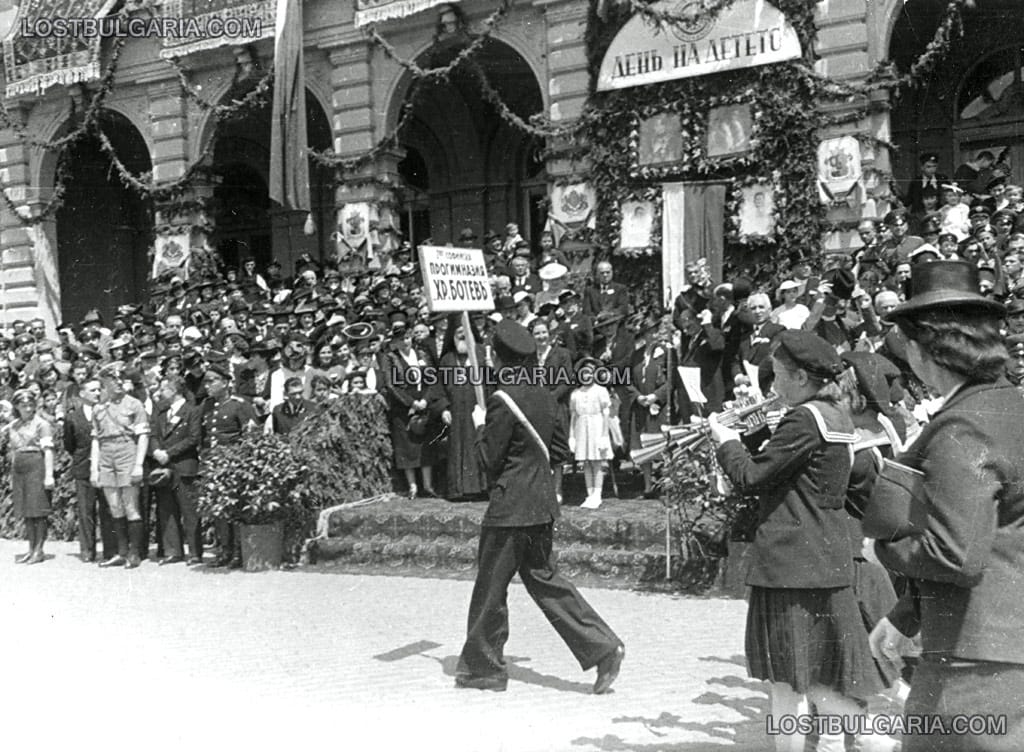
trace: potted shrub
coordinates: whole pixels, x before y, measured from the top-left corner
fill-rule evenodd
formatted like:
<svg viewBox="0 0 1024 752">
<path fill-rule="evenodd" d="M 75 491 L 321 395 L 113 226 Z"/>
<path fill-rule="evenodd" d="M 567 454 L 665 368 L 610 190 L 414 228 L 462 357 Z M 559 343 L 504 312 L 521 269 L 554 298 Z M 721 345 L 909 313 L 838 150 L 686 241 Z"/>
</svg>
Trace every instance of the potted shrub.
<svg viewBox="0 0 1024 752">
<path fill-rule="evenodd" d="M 199 511 L 203 517 L 224 519 L 239 526 L 243 568 L 250 572 L 279 567 L 286 547 L 292 548 L 307 526 L 311 511 L 300 487 L 310 470 L 286 439 L 279 435 L 251 432 L 233 445 L 214 448 L 205 459 L 199 481 L 198 498 Z"/>
</svg>

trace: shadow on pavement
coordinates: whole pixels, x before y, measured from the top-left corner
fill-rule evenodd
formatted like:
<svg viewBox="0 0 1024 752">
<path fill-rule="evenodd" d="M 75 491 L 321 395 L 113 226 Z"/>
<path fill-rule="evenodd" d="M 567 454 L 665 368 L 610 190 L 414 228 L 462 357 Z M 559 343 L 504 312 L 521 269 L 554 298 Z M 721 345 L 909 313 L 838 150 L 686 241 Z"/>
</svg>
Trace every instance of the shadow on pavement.
<svg viewBox="0 0 1024 752">
<path fill-rule="evenodd" d="M 768 698 L 762 681 L 731 674 L 706 680 L 708 690 L 694 699 L 693 704 L 729 708 L 741 717 L 735 721 L 688 722 L 675 713 L 666 710 L 656 717 L 636 716 L 613 717 L 612 723 L 639 724 L 652 738 L 650 743 L 637 742 L 635 734 L 631 734 L 628 739 L 609 733 L 601 737 L 582 737 L 572 741 L 576 747 L 612 752 L 711 752 L 717 750 L 729 750 L 733 752 L 760 752 L 773 746 L 764 733 L 764 718 L 768 708 Z M 671 741 L 664 739 L 674 732 L 698 733 L 710 738 L 705 741 Z M 745 667 L 744 656 L 721 657 L 711 656 L 699 660 Z"/>
</svg>

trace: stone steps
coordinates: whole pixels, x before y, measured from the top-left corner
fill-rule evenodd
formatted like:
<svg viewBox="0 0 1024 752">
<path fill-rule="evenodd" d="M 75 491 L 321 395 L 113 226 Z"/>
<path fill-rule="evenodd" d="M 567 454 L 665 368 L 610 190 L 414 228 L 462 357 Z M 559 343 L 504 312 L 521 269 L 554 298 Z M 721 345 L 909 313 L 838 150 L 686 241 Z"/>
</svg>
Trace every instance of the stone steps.
<svg viewBox="0 0 1024 752">
<path fill-rule="evenodd" d="M 476 539 L 444 535 L 434 537 L 412 534 L 392 537 L 382 533 L 366 538 L 359 538 L 349 535 L 317 541 L 310 553 L 310 566 L 336 572 L 429 577 L 472 580 L 476 573 L 477 543 Z M 664 577 L 664 549 L 623 549 L 603 548 L 578 542 L 567 545 L 556 543 L 554 557 L 558 570 L 579 586 L 627 589 L 661 581 Z"/>
</svg>

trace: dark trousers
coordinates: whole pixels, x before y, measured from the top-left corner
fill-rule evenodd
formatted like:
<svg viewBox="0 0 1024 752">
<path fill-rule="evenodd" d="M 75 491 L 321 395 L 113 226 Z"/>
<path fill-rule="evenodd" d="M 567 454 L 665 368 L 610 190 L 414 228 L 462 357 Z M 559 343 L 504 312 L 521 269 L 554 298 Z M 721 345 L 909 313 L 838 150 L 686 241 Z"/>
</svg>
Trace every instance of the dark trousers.
<svg viewBox="0 0 1024 752">
<path fill-rule="evenodd" d="M 96 524 L 99 520 L 103 559 L 109 559 L 116 555 L 118 548 L 109 507 L 101 490 L 93 487 L 88 479 L 75 479 L 75 485 L 78 519 L 78 534 L 81 554 L 94 559 L 96 552 Z"/>
<path fill-rule="evenodd" d="M 457 674 L 479 677 L 504 677 L 508 673 L 502 651 L 509 635 L 507 587 L 517 571 L 528 592 L 571 651 L 584 671 L 594 666 L 619 646 L 621 641 L 568 580 L 557 573 L 550 560 L 552 547 L 552 524 L 525 527 L 482 527 L 478 552 L 478 571 L 470 606 L 467 638 L 458 663 Z"/>
<path fill-rule="evenodd" d="M 184 544 L 187 544 L 190 557 L 201 558 L 203 550 L 202 535 L 195 491 L 195 478 L 174 477 L 173 485 L 151 488 L 155 497 L 159 540 L 162 545 L 163 554 L 168 557 L 184 556 Z"/>
</svg>

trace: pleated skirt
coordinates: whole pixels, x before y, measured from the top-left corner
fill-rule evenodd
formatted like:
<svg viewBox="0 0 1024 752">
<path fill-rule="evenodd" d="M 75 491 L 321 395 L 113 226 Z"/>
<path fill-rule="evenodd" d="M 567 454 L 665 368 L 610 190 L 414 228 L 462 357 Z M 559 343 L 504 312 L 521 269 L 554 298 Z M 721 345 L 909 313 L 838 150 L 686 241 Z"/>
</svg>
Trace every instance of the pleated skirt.
<svg viewBox="0 0 1024 752">
<path fill-rule="evenodd" d="M 821 589 L 775 589 L 754 586 L 751 590 L 745 640 L 748 673 L 753 678 L 788 684 L 797 693 L 806 693 L 811 686 L 821 685 L 853 698 L 866 699 L 883 689 L 883 684 L 868 645 L 867 634 L 852 587 Z"/>
</svg>

